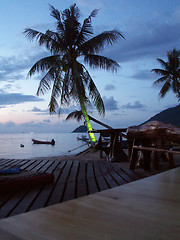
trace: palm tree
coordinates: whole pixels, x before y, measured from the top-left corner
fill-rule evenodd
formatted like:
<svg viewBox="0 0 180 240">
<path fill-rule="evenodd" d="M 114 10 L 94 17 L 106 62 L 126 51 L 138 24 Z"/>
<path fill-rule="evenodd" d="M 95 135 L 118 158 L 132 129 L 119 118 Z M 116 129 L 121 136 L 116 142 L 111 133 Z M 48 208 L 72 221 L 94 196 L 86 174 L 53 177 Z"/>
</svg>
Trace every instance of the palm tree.
<svg viewBox="0 0 180 240">
<path fill-rule="evenodd" d="M 176 49 L 171 50 L 173 51 L 168 51 L 167 54 L 168 60 L 166 63 L 164 60 L 157 58 L 158 62 L 160 63 L 163 68 L 164 69 L 152 69 L 152 72 L 154 72 L 160 75 L 161 77 L 154 82 L 154 85 L 156 85 L 160 83 L 164 83 L 161 89 L 159 94 L 161 99 L 162 99 L 171 88 L 173 92 L 174 92 L 179 100 L 180 100 L 180 62 L 179 58 L 180 54 Z"/>
<path fill-rule="evenodd" d="M 116 71 L 119 66 L 117 62 L 113 60 L 98 54 L 101 51 L 108 45 L 111 45 L 118 40 L 123 38 L 122 34 L 117 30 L 105 31 L 100 34 L 93 37 L 93 29 L 91 23 L 91 19 L 97 15 L 98 11 L 97 9 L 93 10 L 89 17 L 84 20 L 83 24 L 79 23 L 80 13 L 79 9 L 74 3 L 70 8 L 60 12 L 52 6 L 50 4 L 50 14 L 56 21 L 56 30 L 54 31 L 48 30 L 44 33 L 28 28 L 24 29 L 24 34 L 31 40 L 36 39 L 39 44 L 45 46 L 50 51 L 51 55 L 38 61 L 33 65 L 28 74 L 30 76 L 37 72 L 46 71 L 45 75 L 41 80 L 36 95 L 43 94 L 47 91 L 52 89 L 51 93 L 51 97 L 49 105 L 50 114 L 55 113 L 57 108 L 64 105 L 68 106 L 72 100 L 77 102 L 80 106 L 83 113 L 88 130 L 92 130 L 88 115 L 86 110 L 88 105 L 93 103 L 99 113 L 104 115 L 105 110 L 102 98 L 93 80 L 88 71 L 80 61 L 84 60 L 84 62 L 93 68 L 97 68 Z M 94 134 L 90 134 L 91 143 L 96 141 Z"/>
<path fill-rule="evenodd" d="M 78 122 L 84 119 L 84 116 L 82 111 L 80 111 L 76 110 L 74 111 L 69 114 L 68 115 L 66 118 L 66 120 L 74 119 L 78 121 Z M 91 120 L 97 123 L 98 124 L 99 124 L 105 127 L 105 128 L 112 129 L 112 127 L 108 126 L 110 125 L 105 124 L 94 118 L 88 114 L 89 120 Z"/>
</svg>

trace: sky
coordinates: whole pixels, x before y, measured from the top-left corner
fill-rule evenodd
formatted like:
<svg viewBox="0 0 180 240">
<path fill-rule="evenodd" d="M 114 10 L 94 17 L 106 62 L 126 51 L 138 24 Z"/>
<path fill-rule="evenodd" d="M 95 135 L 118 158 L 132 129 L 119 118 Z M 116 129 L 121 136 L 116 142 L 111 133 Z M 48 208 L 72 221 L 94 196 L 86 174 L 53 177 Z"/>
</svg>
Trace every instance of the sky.
<svg viewBox="0 0 180 240">
<path fill-rule="evenodd" d="M 178 101 L 171 91 L 162 100 L 159 97 L 160 86 L 153 86 L 153 82 L 160 77 L 150 71 L 154 68 L 161 68 L 156 58 L 167 60 L 167 51 L 174 49 L 180 50 L 180 0 L 133 0 L 79 0 L 75 1 L 67 0 L 0 0 L 0 14 L 1 18 L 0 25 L 0 133 L 45 132 L 70 132 L 84 122 L 79 123 L 74 120 L 65 121 L 67 114 L 79 107 L 73 105 L 68 108 L 62 108 L 60 117 L 56 115 L 50 115 L 48 108 L 50 97 L 50 93 L 37 97 L 36 93 L 42 74 L 36 75 L 31 78 L 27 77 L 28 72 L 35 62 L 49 54 L 45 48 L 38 45 L 36 41 L 30 42 L 23 34 L 24 29 L 28 27 L 40 31 L 44 32 L 49 29 L 53 29 L 55 21 L 50 15 L 49 4 L 61 11 L 76 3 L 81 12 L 81 23 L 95 9 L 99 9 L 98 15 L 92 19 L 92 25 L 94 29 L 94 35 L 98 34 L 104 31 L 116 29 L 121 32 L 125 39 L 118 41 L 115 45 L 106 47 L 101 54 L 118 62 L 120 67 L 116 73 L 108 72 L 103 70 L 91 69 L 86 65 L 104 101 L 106 112 L 104 117 L 98 115 L 94 109 L 89 109 L 89 114 L 101 121 L 115 128 L 121 128 L 140 124 L 147 120 L 154 115 L 167 108 L 178 105 Z M 92 123 L 92 126 L 97 129 L 101 127 Z"/>
</svg>

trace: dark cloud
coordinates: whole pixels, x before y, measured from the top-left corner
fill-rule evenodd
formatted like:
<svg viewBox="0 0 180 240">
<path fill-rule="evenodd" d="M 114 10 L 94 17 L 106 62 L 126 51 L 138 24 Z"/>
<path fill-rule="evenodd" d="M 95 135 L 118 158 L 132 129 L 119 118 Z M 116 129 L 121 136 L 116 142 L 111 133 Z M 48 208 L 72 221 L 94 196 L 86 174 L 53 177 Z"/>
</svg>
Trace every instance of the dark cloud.
<svg viewBox="0 0 180 240">
<path fill-rule="evenodd" d="M 128 103 L 124 105 L 122 105 L 122 108 L 127 109 L 144 109 L 146 106 L 143 104 L 139 102 L 141 101 L 136 101 L 132 104 L 133 103 Z"/>
<path fill-rule="evenodd" d="M 28 102 L 36 102 L 45 101 L 41 98 L 39 98 L 32 95 L 24 95 L 20 93 L 8 93 L 0 92 L 0 106 L 4 106 L 7 105 L 23 103 Z"/>
<path fill-rule="evenodd" d="M 115 86 L 111 84 L 107 84 L 107 86 L 106 84 L 104 89 L 107 91 L 115 90 Z"/>
<path fill-rule="evenodd" d="M 43 51 L 40 49 L 35 48 L 36 50 L 35 52 L 34 48 L 31 54 L 24 53 L 24 56 L 19 55 L 10 57 L 0 57 L 0 81 L 9 81 L 22 80 L 26 79 L 28 72 L 35 62 L 46 56 L 50 55 L 49 54 L 47 51 Z"/>
<path fill-rule="evenodd" d="M 103 98 L 104 106 L 105 104 L 105 109 L 108 111 L 118 110 L 119 109 L 118 106 L 117 102 L 118 101 L 114 100 L 113 96 L 112 96 L 108 98 L 104 96 Z"/>
<path fill-rule="evenodd" d="M 176 30 L 180 28 L 180 22 L 166 21 L 162 22 L 154 22 L 156 21 L 148 22 L 139 22 L 133 21 L 135 22 L 129 25 L 133 26 L 127 26 L 126 33 L 125 35 L 126 39 L 121 41 L 112 48 L 105 51 L 105 54 L 109 57 L 114 59 L 119 62 L 126 62 L 132 60 L 137 60 L 143 57 L 150 57 L 155 59 L 158 57 L 164 57 L 167 51 L 175 47 L 178 49 L 180 48 L 180 31 Z"/>
<path fill-rule="evenodd" d="M 157 75 L 156 74 L 151 72 L 151 70 L 143 70 L 139 71 L 135 74 L 129 77 L 132 78 L 133 78 L 137 80 L 151 80 L 151 81 L 156 79 L 157 77 Z"/>
</svg>

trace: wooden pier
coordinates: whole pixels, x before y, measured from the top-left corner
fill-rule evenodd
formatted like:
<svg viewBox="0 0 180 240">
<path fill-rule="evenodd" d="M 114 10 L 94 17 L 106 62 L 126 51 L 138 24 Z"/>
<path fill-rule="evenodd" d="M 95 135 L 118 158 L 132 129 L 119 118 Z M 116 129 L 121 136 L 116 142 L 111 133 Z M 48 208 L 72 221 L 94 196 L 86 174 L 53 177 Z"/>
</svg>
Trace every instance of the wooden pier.
<svg viewBox="0 0 180 240">
<path fill-rule="evenodd" d="M 0 159 L 0 169 L 3 169 L 15 167 L 20 167 L 21 170 L 35 172 L 54 173 L 54 182 L 46 184 L 38 184 L 35 186 L 26 188 L 16 191 L 12 190 L 7 193 L 0 194 L 0 218 L 4 218 L 37 209 L 80 197 L 98 192 L 115 187 L 140 179 L 141 177 L 134 172 L 120 167 L 119 163 L 113 163 L 102 160 L 96 161 L 81 161 L 73 160 L 75 161 L 66 160 L 60 161 L 55 159 L 53 160 L 10 160 Z"/>
</svg>

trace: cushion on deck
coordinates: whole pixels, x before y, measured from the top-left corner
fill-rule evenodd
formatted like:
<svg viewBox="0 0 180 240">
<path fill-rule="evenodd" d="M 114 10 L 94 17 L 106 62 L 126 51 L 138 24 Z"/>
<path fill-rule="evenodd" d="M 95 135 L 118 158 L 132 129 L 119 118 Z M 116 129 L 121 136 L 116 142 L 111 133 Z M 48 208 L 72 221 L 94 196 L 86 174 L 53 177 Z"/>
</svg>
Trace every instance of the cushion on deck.
<svg viewBox="0 0 180 240">
<path fill-rule="evenodd" d="M 0 192 L 2 192 L 12 190 L 17 190 L 21 189 L 25 187 L 30 187 L 34 186 L 38 184 L 45 184 L 50 183 L 54 181 L 54 175 L 49 173 L 35 172 L 25 171 L 21 171 L 18 173 L 1 173 L 0 176 Z"/>
</svg>

